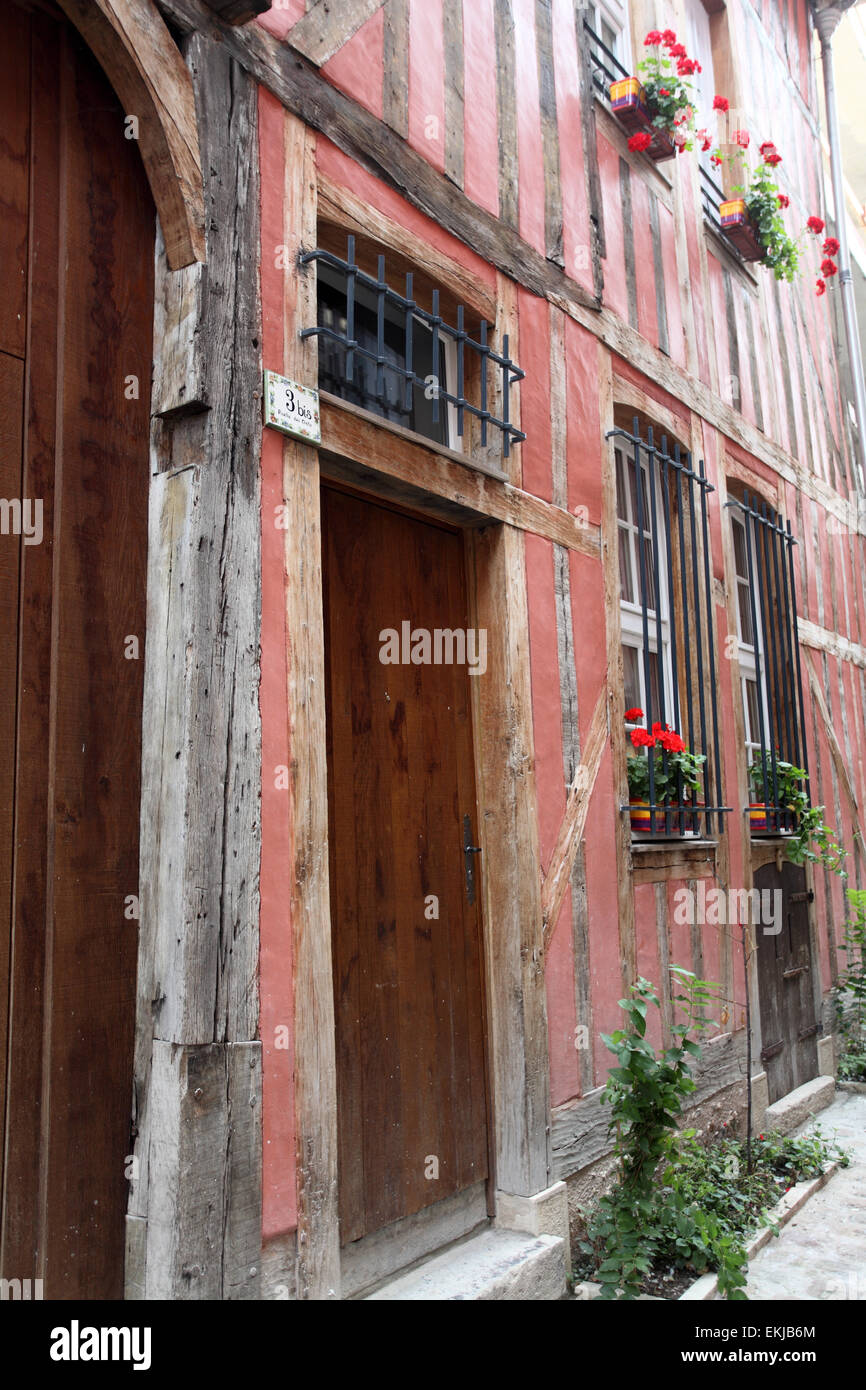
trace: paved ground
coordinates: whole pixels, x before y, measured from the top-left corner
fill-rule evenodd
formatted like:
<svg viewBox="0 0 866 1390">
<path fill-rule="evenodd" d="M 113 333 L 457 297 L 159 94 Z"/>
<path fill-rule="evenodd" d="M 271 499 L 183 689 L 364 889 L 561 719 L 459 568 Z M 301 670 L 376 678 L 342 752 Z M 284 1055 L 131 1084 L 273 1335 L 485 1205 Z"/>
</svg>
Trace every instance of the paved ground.
<svg viewBox="0 0 866 1390">
<path fill-rule="evenodd" d="M 816 1120 L 827 1138 L 834 1137 L 851 1155 L 851 1166 L 838 1172 L 752 1261 L 746 1293 L 751 1300 L 866 1300 L 866 1095 L 838 1092 L 831 1106 L 821 1112 Z"/>
</svg>

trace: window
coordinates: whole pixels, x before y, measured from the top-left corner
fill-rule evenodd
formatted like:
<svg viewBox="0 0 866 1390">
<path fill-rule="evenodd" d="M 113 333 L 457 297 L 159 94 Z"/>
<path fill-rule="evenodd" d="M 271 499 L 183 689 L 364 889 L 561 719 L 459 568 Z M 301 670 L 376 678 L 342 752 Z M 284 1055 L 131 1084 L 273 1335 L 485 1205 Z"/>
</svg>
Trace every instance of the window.
<svg viewBox="0 0 866 1390">
<path fill-rule="evenodd" d="M 647 464 L 642 462 L 640 470 L 642 494 L 639 509 L 636 488 L 637 473 L 633 445 L 626 443 L 615 448 L 621 616 L 626 708 L 652 709 L 660 712 L 673 709 L 672 689 L 669 602 L 664 573 L 660 573 L 656 585 Z M 641 559 L 648 593 L 647 611 L 649 652 L 656 660 L 644 661 Z M 663 510 L 657 479 L 655 504 L 657 515 Z M 663 673 L 664 702 L 660 699 L 659 670 Z M 640 509 L 642 524 L 639 532 L 637 517 Z M 659 640 L 661 644 L 661 658 L 659 662 Z M 650 692 L 647 696 L 647 677 Z"/>
<path fill-rule="evenodd" d="M 793 558 L 794 539 L 789 523 L 758 497 L 744 489 L 730 502 L 736 594 L 737 650 L 740 674 L 747 758 L 750 774 L 750 801 L 776 808 L 778 814 L 767 822 L 768 828 L 789 828 L 778 785 L 778 762 L 785 762 L 807 769 Z"/>
<path fill-rule="evenodd" d="M 504 458 L 508 458 L 512 445 L 526 438 L 511 422 L 512 388 L 525 374 L 508 356 L 508 334 L 502 334 L 502 350 L 498 353 L 488 340 L 488 323 L 483 319 L 468 323 L 463 304 L 453 304 L 446 291 L 442 296 L 453 311 L 450 322 L 440 310 L 440 289 L 430 286 L 419 272 L 417 289 L 413 270 L 405 273 L 405 295 L 385 280 L 385 258 L 365 246 L 364 259 L 374 275 L 355 262 L 355 237 L 347 237 L 347 260 L 322 247 L 301 254 L 300 265 L 317 264 L 317 325 L 303 330 L 301 336 L 319 338 L 319 383 L 323 390 L 453 449 L 464 450 L 486 472 L 499 467 L 489 447 L 499 437 Z"/>
<path fill-rule="evenodd" d="M 585 6 L 587 24 L 594 34 L 624 68 L 628 68 L 631 61 L 631 49 L 627 0 L 592 0 Z"/>
<path fill-rule="evenodd" d="M 458 449 L 462 446 L 457 434 L 455 407 L 447 404 L 435 411 L 432 387 L 413 382 L 408 390 L 403 368 L 407 355 L 407 318 L 390 303 L 384 304 L 384 362 L 380 380 L 377 359 L 377 339 L 378 327 L 376 294 L 365 285 L 356 285 L 354 297 L 354 338 L 363 353 L 356 353 L 351 378 L 347 375 L 347 273 L 324 264 L 318 270 L 318 324 L 330 331 L 319 339 L 319 388 L 443 444 Z M 412 359 L 415 372 L 423 382 L 437 381 L 452 395 L 456 387 L 454 344 L 438 339 L 438 365 L 434 371 L 432 329 L 416 315 L 412 315 Z"/>
<path fill-rule="evenodd" d="M 719 816 L 730 808 L 722 806 L 711 580 L 708 550 L 707 494 L 714 490 L 706 479 L 702 461 L 695 470 L 690 454 L 662 434 L 658 445 L 652 427 L 635 415 L 627 429 L 623 412 L 617 408 L 613 430 L 617 512 L 617 534 L 625 709 L 637 707 L 643 712 L 642 727 L 649 731 L 657 722 L 679 733 L 690 753 L 705 760 L 700 771 L 700 789 L 684 790 L 680 768 L 670 774 L 667 751 L 658 748 L 650 759 L 649 824 L 651 834 L 677 834 L 687 830 L 712 834 Z M 655 757 L 670 786 L 655 800 Z"/>
</svg>

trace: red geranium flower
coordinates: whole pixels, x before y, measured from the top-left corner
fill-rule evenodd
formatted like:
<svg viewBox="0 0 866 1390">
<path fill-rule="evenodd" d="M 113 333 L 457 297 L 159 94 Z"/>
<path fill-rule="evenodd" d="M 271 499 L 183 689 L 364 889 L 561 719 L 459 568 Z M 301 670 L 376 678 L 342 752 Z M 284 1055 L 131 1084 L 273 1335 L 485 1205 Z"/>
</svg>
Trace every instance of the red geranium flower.
<svg viewBox="0 0 866 1390">
<path fill-rule="evenodd" d="M 719 95 L 715 95 L 713 101 L 713 109 L 725 112 L 729 111 L 729 101 L 724 97 Z"/>
<path fill-rule="evenodd" d="M 659 89 L 659 94 L 663 96 L 669 96 L 670 94 L 669 90 L 665 89 Z"/>
<path fill-rule="evenodd" d="M 771 167 L 775 167 L 782 162 L 782 157 L 776 152 L 765 156 L 764 162 Z"/>
<path fill-rule="evenodd" d="M 712 163 L 720 167 L 723 161 L 721 155 L 717 153 L 713 153 L 710 158 Z"/>
<path fill-rule="evenodd" d="M 750 141 L 750 137 L 748 132 L 743 130 L 738 130 L 734 132 L 734 141 L 742 148 L 747 148 Z"/>
<path fill-rule="evenodd" d="M 640 152 L 646 151 L 652 143 L 652 135 L 648 132 L 637 132 L 628 138 L 628 148 L 633 151 Z"/>
<path fill-rule="evenodd" d="M 676 44 L 670 47 L 668 55 L 672 58 L 682 59 L 687 57 L 687 52 L 683 44 Z"/>
<path fill-rule="evenodd" d="M 656 30 L 651 30 L 647 35 L 644 41 L 645 46 L 659 46 L 662 42 L 662 34 Z"/>
<path fill-rule="evenodd" d="M 625 712 L 624 716 L 625 720 L 631 722 L 644 717 L 644 713 L 640 708 L 634 707 Z"/>
<path fill-rule="evenodd" d="M 807 221 L 807 228 L 815 234 L 819 234 L 824 231 L 825 225 L 824 221 L 820 218 L 816 216 L 810 216 Z"/>
<path fill-rule="evenodd" d="M 665 45 L 669 46 L 676 43 L 676 36 L 675 32 L 667 28 L 662 34 L 662 41 Z"/>
<path fill-rule="evenodd" d="M 831 256 L 838 254 L 840 247 L 839 241 L 834 237 L 828 237 L 823 244 L 822 250 L 826 255 Z"/>
<path fill-rule="evenodd" d="M 778 194 L 778 203 L 780 210 L 789 207 L 790 201 L 789 196 L 782 194 Z"/>
<path fill-rule="evenodd" d="M 640 728 L 631 731 L 630 735 L 634 748 L 647 747 L 654 747 L 656 742 L 655 738 L 644 729 Z"/>
<path fill-rule="evenodd" d="M 838 270 L 838 267 L 834 261 L 828 257 L 821 262 L 821 270 L 823 275 L 829 278 L 837 274 Z"/>
<path fill-rule="evenodd" d="M 775 153 L 776 148 L 774 142 L 770 141 L 765 141 L 758 147 L 762 158 L 766 158 L 767 154 Z"/>
<path fill-rule="evenodd" d="M 826 293 L 826 284 L 823 278 L 819 278 L 816 282 L 816 295 L 820 296 Z"/>
<path fill-rule="evenodd" d="M 659 737 L 659 741 L 664 750 L 670 753 L 677 753 L 685 751 L 685 744 L 680 735 L 673 731 L 669 731 L 662 733 Z"/>
<path fill-rule="evenodd" d="M 698 69 L 698 65 L 696 61 L 686 57 L 678 60 L 676 72 L 679 76 L 689 76 L 695 73 Z"/>
<path fill-rule="evenodd" d="M 705 151 L 710 149 L 712 144 L 711 138 L 706 129 L 701 129 L 696 132 L 696 138 L 701 144 L 701 148 Z"/>
</svg>

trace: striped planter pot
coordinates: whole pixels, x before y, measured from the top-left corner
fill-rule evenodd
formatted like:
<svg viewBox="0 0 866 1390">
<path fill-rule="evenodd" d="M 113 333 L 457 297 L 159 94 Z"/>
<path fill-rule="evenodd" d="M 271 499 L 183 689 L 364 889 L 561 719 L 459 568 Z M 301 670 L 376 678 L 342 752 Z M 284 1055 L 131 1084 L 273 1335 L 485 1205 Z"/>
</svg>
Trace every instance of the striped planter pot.
<svg viewBox="0 0 866 1390">
<path fill-rule="evenodd" d="M 650 806 L 648 802 L 641 800 L 630 799 L 629 805 L 631 830 L 633 835 L 640 835 L 669 838 L 674 837 L 682 837 L 678 822 L 678 816 L 672 814 L 670 831 L 666 829 L 664 808 L 657 807 L 655 813 L 655 831 L 651 827 L 651 819 Z"/>
<path fill-rule="evenodd" d="M 750 832 L 751 836 L 777 832 L 779 827 L 778 822 L 778 816 L 775 808 L 764 803 L 749 803 L 749 820 Z"/>
<path fill-rule="evenodd" d="M 750 218 L 743 199 L 734 199 L 721 203 L 719 209 L 720 223 L 724 234 L 745 261 L 756 262 L 764 259 L 765 249 L 758 237 L 757 230 Z"/>
</svg>

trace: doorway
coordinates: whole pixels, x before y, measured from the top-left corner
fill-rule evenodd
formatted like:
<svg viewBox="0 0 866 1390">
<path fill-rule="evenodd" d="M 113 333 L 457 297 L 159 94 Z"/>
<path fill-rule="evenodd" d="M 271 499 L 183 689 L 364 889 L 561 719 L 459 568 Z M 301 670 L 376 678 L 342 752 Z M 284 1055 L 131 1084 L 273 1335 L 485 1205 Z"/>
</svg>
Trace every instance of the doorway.
<svg viewBox="0 0 866 1390">
<path fill-rule="evenodd" d="M 786 860 L 780 869 L 774 864 L 765 864 L 755 872 L 754 886 L 756 890 L 781 894 L 780 930 L 772 935 L 757 927 L 757 955 L 762 1044 L 761 1058 L 767 1075 L 770 1104 L 818 1075 L 817 1041 L 820 1030 L 813 989 L 808 903 L 805 869 Z"/>
<path fill-rule="evenodd" d="M 345 1247 L 422 1224 L 435 1245 L 436 1213 L 447 1214 L 449 1239 L 486 1217 L 486 1182 L 490 1175 L 482 944 L 470 682 L 481 679 L 481 636 L 469 631 L 463 536 L 459 532 L 328 485 L 321 490 L 329 816 L 329 860 L 336 1032 L 341 1244 Z"/>
<path fill-rule="evenodd" d="M 0 773 L 0 1033 L 4 1049 L 0 1102 L 2 1278 L 43 1281 L 42 1294 L 51 1299 L 123 1297 L 124 1222 L 129 1168 L 138 917 L 138 852 L 155 213 L 135 143 L 125 139 L 123 110 L 97 63 L 73 29 L 49 7 L 3 6 L 0 52 L 0 263 L 5 267 L 0 287 L 0 494 L 7 503 L 0 543 L 0 735 L 5 752 Z"/>
</svg>

